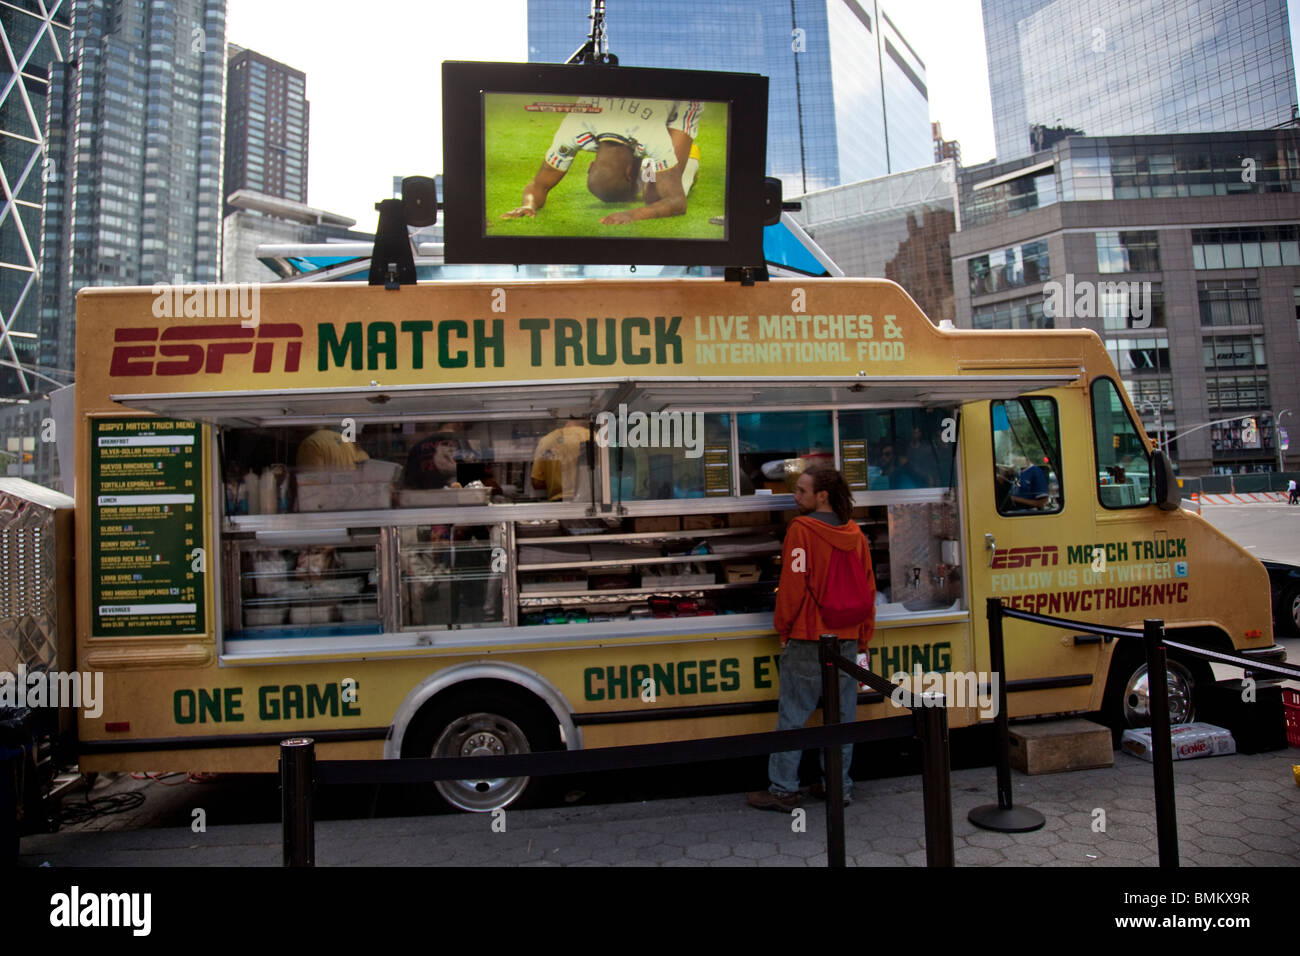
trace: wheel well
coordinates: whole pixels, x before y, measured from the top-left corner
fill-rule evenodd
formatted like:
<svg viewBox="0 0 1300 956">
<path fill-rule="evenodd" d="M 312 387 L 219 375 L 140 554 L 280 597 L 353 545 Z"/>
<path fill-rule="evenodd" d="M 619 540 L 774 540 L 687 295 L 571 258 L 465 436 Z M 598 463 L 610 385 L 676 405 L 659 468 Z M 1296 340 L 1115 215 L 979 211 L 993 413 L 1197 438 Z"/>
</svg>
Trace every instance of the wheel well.
<svg viewBox="0 0 1300 956">
<path fill-rule="evenodd" d="M 477 678 L 454 683 L 437 692 L 424 702 L 412 717 L 403 736 L 402 756 L 419 756 L 412 749 L 420 734 L 412 732 L 417 728 L 422 728 L 431 717 L 450 702 L 464 697 L 470 700 L 492 696 L 505 698 L 525 711 L 532 719 L 549 728 L 554 728 L 555 738 L 563 747 L 563 733 L 560 723 L 555 714 L 543 699 L 519 684 L 507 680 L 488 678 Z"/>
<path fill-rule="evenodd" d="M 1169 640 L 1208 650 L 1230 652 L 1234 650 L 1231 640 L 1224 630 L 1213 626 L 1202 625 L 1198 626 L 1166 628 L 1166 636 Z M 1123 643 L 1115 648 L 1109 664 L 1106 687 L 1110 687 L 1113 680 L 1122 679 L 1128 675 L 1117 675 L 1115 668 L 1129 664 L 1133 666 L 1146 661 L 1142 642 L 1135 639 L 1124 639 Z M 1187 667 L 1198 681 L 1213 680 L 1213 672 L 1208 661 L 1198 657 L 1192 657 L 1171 651 L 1169 658 L 1180 662 Z"/>
<path fill-rule="evenodd" d="M 1222 629 L 1211 626 L 1198 626 L 1183 628 L 1168 628 L 1165 635 L 1171 640 L 1203 649 L 1231 653 L 1235 650 L 1230 637 Z M 1208 671 L 1212 675 L 1209 662 L 1202 658 L 1190 658 L 1174 653 L 1173 657 L 1180 660 L 1191 668 L 1194 676 L 1200 676 L 1197 671 Z"/>
</svg>

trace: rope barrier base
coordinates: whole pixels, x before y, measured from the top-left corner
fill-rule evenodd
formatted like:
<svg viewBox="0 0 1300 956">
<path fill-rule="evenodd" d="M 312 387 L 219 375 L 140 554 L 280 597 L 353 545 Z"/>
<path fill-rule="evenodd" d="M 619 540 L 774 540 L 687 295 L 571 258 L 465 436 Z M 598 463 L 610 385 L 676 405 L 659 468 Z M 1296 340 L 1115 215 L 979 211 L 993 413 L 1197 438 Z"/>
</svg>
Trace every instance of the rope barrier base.
<svg viewBox="0 0 1300 956">
<path fill-rule="evenodd" d="M 1036 810 L 1024 806 L 1004 808 L 994 804 L 973 808 L 968 815 L 969 822 L 980 828 L 997 832 L 1012 833 L 1031 832 L 1042 828 L 1045 824 L 1045 817 Z"/>
</svg>

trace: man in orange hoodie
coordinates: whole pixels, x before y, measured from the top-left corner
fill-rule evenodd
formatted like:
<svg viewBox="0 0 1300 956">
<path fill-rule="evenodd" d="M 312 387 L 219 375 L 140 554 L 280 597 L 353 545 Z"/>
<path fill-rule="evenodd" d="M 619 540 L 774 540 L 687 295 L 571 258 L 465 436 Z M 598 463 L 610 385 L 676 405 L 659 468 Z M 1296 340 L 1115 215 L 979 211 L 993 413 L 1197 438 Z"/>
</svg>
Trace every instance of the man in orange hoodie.
<svg viewBox="0 0 1300 956">
<path fill-rule="evenodd" d="M 867 540 L 851 517 L 852 495 L 843 476 L 830 467 L 806 470 L 797 481 L 794 496 L 800 514 L 791 524 L 785 536 L 774 623 L 783 647 L 780 663 L 778 730 L 803 728 L 822 694 L 818 642 L 821 633 L 836 633 L 840 655 L 854 661 L 858 652 L 866 650 L 874 629 L 874 580 Z M 865 567 L 871 605 L 870 616 L 860 624 L 845 628 L 826 627 L 821 614 L 831 556 L 835 550 L 851 552 Z M 770 789 L 747 794 L 748 804 L 757 808 L 788 812 L 802 803 L 798 779 L 799 751 L 772 753 L 769 763 Z M 858 688 L 855 678 L 840 672 L 841 722 L 856 720 Z M 846 805 L 850 802 L 852 783 L 849 774 L 853 745 L 843 747 L 843 789 Z"/>
</svg>

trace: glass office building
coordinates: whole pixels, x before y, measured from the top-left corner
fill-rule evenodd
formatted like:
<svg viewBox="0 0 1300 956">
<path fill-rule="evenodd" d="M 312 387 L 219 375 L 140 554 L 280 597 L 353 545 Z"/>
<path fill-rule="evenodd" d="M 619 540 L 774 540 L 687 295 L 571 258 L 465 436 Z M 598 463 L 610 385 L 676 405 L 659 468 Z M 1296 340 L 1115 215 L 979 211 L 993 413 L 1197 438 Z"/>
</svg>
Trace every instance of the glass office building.
<svg viewBox="0 0 1300 956">
<path fill-rule="evenodd" d="M 656 3 L 615 5 L 606 13 L 609 48 L 624 66 L 762 73 L 770 78 L 767 163 L 769 174 L 781 177 L 787 197 L 931 164 L 933 155 L 924 64 L 877 3 L 870 0 L 662 0 Z M 590 0 L 528 0 L 529 61 L 566 62 L 590 31 Z"/>
<path fill-rule="evenodd" d="M 47 72 L 50 65 L 68 59 L 71 9 L 65 4 L 4 3 L 0 20 L 0 80 L 0 168 L 7 189 L 0 198 L 0 397 L 35 392 L 44 387 L 36 376 L 13 365 L 30 369 L 38 364 L 37 311 L 39 288 L 42 191 L 50 170 L 46 162 L 46 104 L 49 88 Z"/>
<path fill-rule="evenodd" d="M 887 278 L 901 284 L 933 322 L 954 318 L 954 294 L 949 237 L 956 231 L 957 192 L 954 162 L 946 162 L 801 196 L 802 209 L 791 214 L 847 276 Z"/>
<path fill-rule="evenodd" d="M 12 0 L 0 6 L 0 154 L 0 172 L 6 187 L 0 199 L 0 474 L 36 480 L 47 479 L 54 471 L 54 444 L 42 440 L 43 423 L 49 414 L 49 403 L 41 398 L 46 390 L 72 378 L 40 366 L 38 307 L 40 298 L 42 207 L 43 191 L 51 170 L 47 157 L 46 103 L 50 95 L 49 66 L 68 59 L 71 33 L 71 5 Z"/>
<path fill-rule="evenodd" d="M 72 58 L 52 66 L 49 123 L 53 172 L 47 189 L 44 230 L 46 256 L 40 308 L 42 364 L 72 370 L 75 351 L 75 292 L 82 287 L 96 285 L 150 285 L 161 281 L 216 282 L 219 264 L 225 63 L 225 0 L 75 0 L 72 21 Z"/>
<path fill-rule="evenodd" d="M 982 0 L 997 158 L 1005 162 L 1045 149 L 1070 133 L 1092 136 L 1203 132 L 1234 129 L 1266 129 L 1291 121 L 1297 100 L 1286 0 L 1146 0 Z"/>
<path fill-rule="evenodd" d="M 244 189 L 302 204 L 307 202 L 309 104 L 305 96 L 305 74 L 254 51 L 232 46 L 228 63 L 224 181 L 225 196 Z M 233 210 L 226 201 L 222 216 L 228 216 Z"/>
<path fill-rule="evenodd" d="M 1150 435 L 1167 446 L 1188 474 L 1260 471 L 1276 469 L 1275 414 L 1300 407 L 1300 130 L 1154 136 L 1074 137 L 1024 159 L 963 169 L 959 190 L 961 231 L 950 238 L 958 326 L 977 328 L 1090 328 L 1100 335 Z M 1247 418 L 1256 420 L 1255 432 L 1242 426 Z"/>
</svg>

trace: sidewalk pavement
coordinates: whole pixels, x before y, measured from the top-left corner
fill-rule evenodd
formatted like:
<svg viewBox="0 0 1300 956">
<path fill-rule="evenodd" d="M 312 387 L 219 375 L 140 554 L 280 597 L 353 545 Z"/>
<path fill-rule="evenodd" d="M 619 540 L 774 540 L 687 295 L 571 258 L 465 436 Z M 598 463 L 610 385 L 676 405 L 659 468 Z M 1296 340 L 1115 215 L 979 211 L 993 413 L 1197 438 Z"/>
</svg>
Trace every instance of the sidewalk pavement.
<svg viewBox="0 0 1300 956">
<path fill-rule="evenodd" d="M 314 826 L 317 866 L 825 866 L 825 803 L 809 798 L 801 832 L 795 815 L 753 810 L 738 794 L 645 802 L 469 814 L 321 821 Z M 980 830 L 966 820 L 969 809 L 997 802 L 995 772 L 991 767 L 954 771 L 952 781 L 956 859 L 958 866 L 1157 866 L 1152 764 L 1118 751 L 1112 768 L 1034 776 L 1013 772 L 1014 803 L 1038 810 L 1046 817 L 1046 827 L 1033 833 L 1003 834 Z M 1300 863 L 1300 792 L 1291 765 L 1300 763 L 1300 748 L 1268 753 L 1182 760 L 1174 763 L 1180 858 L 1183 866 L 1295 866 Z M 82 830 L 27 836 L 21 840 L 20 863 L 26 866 L 278 866 L 283 862 L 280 824 L 210 826 L 204 834 L 181 828 L 104 831 Z M 847 862 L 864 866 L 925 866 L 921 779 L 917 776 L 859 782 L 845 814 Z"/>
</svg>

